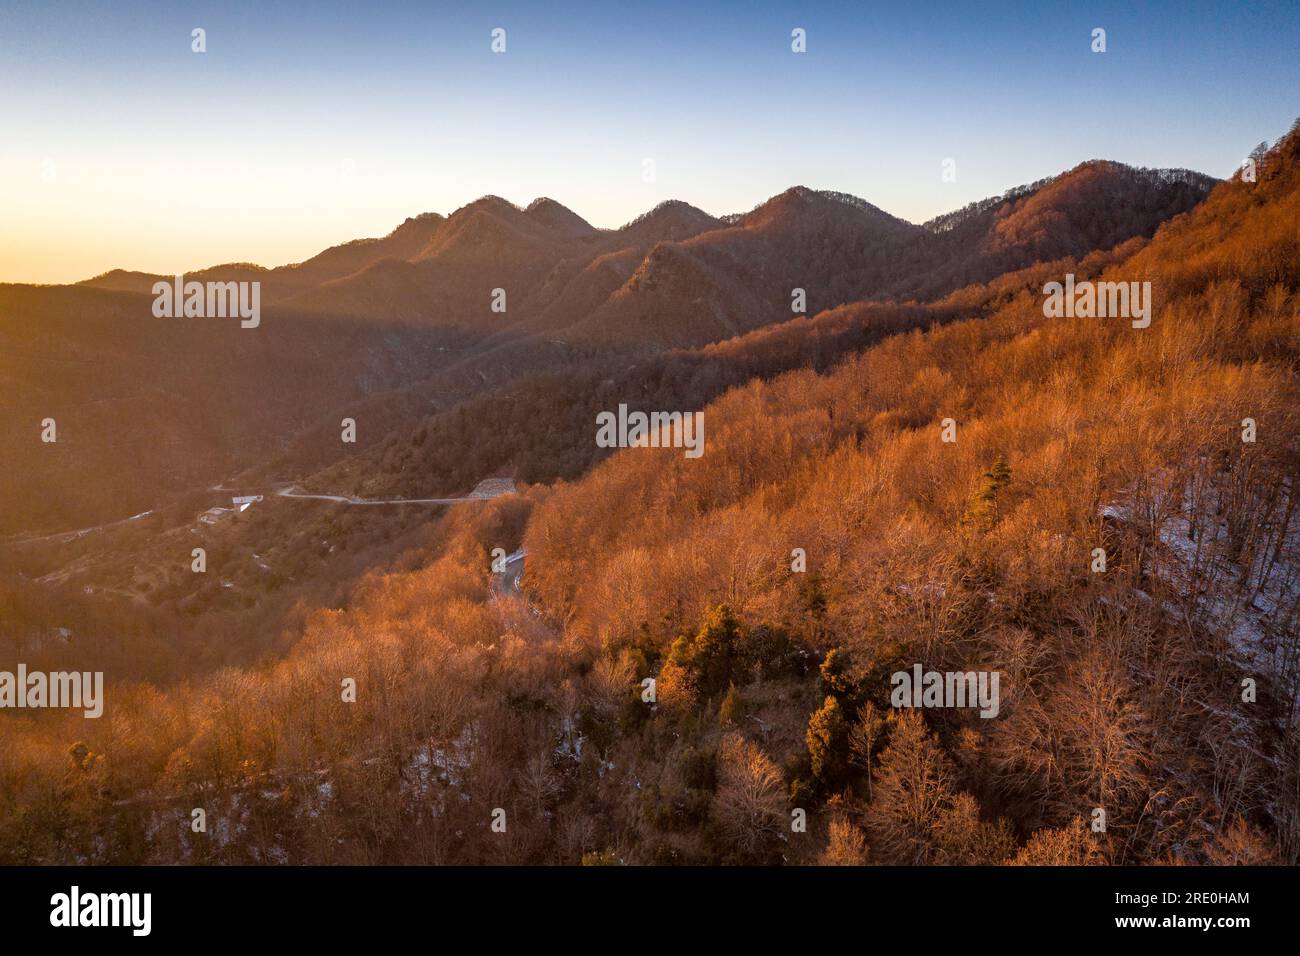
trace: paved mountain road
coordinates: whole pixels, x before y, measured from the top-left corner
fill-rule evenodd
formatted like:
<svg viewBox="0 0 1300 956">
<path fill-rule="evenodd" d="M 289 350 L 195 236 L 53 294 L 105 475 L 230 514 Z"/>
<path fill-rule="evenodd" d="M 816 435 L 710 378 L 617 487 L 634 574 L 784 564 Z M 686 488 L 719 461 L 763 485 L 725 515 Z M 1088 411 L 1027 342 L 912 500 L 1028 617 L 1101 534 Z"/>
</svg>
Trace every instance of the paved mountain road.
<svg viewBox="0 0 1300 956">
<path fill-rule="evenodd" d="M 493 572 L 490 579 L 489 590 L 490 596 L 493 600 L 509 595 L 521 595 L 520 581 L 524 568 L 525 549 L 521 548 L 504 559 L 504 570 L 497 572 Z"/>
<path fill-rule="evenodd" d="M 408 499 L 404 498 L 380 499 L 365 499 L 353 496 L 311 494 L 297 492 L 295 484 L 281 487 L 274 492 L 277 497 L 304 499 L 324 500 L 349 505 L 372 506 L 413 504 L 440 505 L 487 501 L 500 495 L 514 492 L 513 481 L 506 479 L 487 479 L 479 484 L 469 495 L 460 497 Z M 53 533 L 36 537 L 21 536 L 0 540 L 0 545 L 19 545 L 61 539 L 66 543 L 83 536 L 145 517 L 152 514 L 150 510 L 123 519 L 85 528 Z M 214 484 L 210 490 L 225 493 L 239 491 Z"/>
<path fill-rule="evenodd" d="M 292 486 L 277 490 L 276 495 L 280 497 L 333 501 L 341 504 L 371 506 L 409 504 L 425 504 L 444 505 L 467 502 L 489 500 L 489 496 L 474 496 L 443 498 L 395 499 L 366 499 L 348 496 L 299 493 Z"/>
</svg>

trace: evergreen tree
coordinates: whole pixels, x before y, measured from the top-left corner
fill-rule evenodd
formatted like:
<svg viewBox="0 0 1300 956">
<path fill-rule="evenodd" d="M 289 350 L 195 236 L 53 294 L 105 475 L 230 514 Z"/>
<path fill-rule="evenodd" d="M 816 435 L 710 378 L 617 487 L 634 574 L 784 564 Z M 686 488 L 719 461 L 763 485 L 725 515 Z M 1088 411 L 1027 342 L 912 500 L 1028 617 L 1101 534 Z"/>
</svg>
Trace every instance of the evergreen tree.
<svg viewBox="0 0 1300 956">
<path fill-rule="evenodd" d="M 725 726 L 735 726 L 743 716 L 743 701 L 739 692 L 734 683 L 731 683 L 720 709 L 720 721 Z"/>
<path fill-rule="evenodd" d="M 1011 471 L 1004 455 L 999 455 L 993 465 L 983 474 L 980 484 L 972 496 L 963 520 L 965 524 L 984 530 L 993 526 L 999 518 L 998 503 L 998 493 L 1011 481 Z"/>
<path fill-rule="evenodd" d="M 821 783 L 830 788 L 834 787 L 843 779 L 847 765 L 847 744 L 848 728 L 839 703 L 835 697 L 827 696 L 821 708 L 810 717 L 806 733 L 806 739 L 813 775 Z"/>
</svg>

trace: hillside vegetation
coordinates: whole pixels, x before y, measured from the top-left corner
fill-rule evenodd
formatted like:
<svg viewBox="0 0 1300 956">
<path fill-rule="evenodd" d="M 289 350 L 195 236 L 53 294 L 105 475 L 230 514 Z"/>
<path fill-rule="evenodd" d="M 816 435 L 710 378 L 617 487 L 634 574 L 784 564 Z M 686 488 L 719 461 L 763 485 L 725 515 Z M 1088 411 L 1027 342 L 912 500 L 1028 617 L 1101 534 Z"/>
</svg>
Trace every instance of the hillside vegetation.
<svg viewBox="0 0 1300 956">
<path fill-rule="evenodd" d="M 479 395 L 370 450 L 391 482 L 414 489 L 433 458 L 450 459 L 438 481 L 468 481 L 472 469 L 514 465 L 574 478 L 447 511 L 339 599 L 297 609 L 273 655 L 168 685 L 109 674 L 111 718 L 91 722 L 62 712 L 7 712 L 0 740 L 0 862 L 1048 864 L 1293 863 L 1300 859 L 1300 525 L 1294 488 L 1300 459 L 1300 131 L 1261 159 L 1258 182 L 1222 182 L 1197 206 L 1187 177 L 1167 177 L 1172 195 L 1126 225 L 1100 228 L 1108 193 L 1088 194 L 1087 215 L 1041 189 L 997 204 L 981 250 L 921 303 L 827 301 L 821 314 L 688 340 L 668 336 L 566 385 L 561 376 L 518 382 L 513 410 Z M 626 301 L 686 295 L 725 248 L 781 249 L 763 230 L 835 203 L 828 243 L 844 242 L 843 222 L 901 245 L 963 230 L 923 230 L 834 195 L 791 192 L 778 206 L 652 251 L 606 306 L 604 331 L 622 335 Z M 705 401 L 706 452 L 632 446 L 596 461 L 594 411 L 631 398 L 664 409 Z M 1042 285 L 1065 275 L 1151 283 L 1156 301 L 1149 329 L 1120 318 L 1044 318 Z M 998 672 L 999 713 L 891 707 L 891 675 L 919 664 L 928 670 Z M 586 243 L 604 241 L 545 205 L 538 226 Z M 491 570 L 492 553 L 527 550 L 520 590 Z M 1091 163 L 1072 174 L 1085 185 L 1106 181 L 1116 170 Z M 193 807 L 207 810 L 207 833 L 189 827 Z M 364 480 L 364 473 L 337 466 L 323 477 Z M 1128 200 L 1116 199 L 1114 223 L 1134 217 Z M 1159 227 L 1147 217 L 1191 208 Z"/>
</svg>

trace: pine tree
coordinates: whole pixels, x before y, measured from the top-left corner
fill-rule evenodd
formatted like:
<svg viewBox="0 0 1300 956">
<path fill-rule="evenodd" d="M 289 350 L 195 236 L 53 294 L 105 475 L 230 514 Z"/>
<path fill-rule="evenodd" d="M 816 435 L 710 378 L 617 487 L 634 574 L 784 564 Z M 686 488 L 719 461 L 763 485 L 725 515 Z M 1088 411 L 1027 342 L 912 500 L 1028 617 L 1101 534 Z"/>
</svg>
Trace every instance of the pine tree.
<svg viewBox="0 0 1300 956">
<path fill-rule="evenodd" d="M 857 692 L 856 682 L 850 677 L 851 661 L 849 652 L 842 648 L 833 648 L 826 656 L 819 671 L 820 689 L 824 695 L 833 696 L 849 705 Z"/>
<path fill-rule="evenodd" d="M 743 716 L 743 700 L 735 684 L 731 683 L 720 709 L 720 720 L 723 726 L 735 726 Z"/>
<path fill-rule="evenodd" d="M 724 603 L 710 611 L 694 637 L 683 636 L 673 643 L 669 660 L 695 675 L 701 693 L 708 695 L 719 690 L 729 682 L 738 661 L 744 633 L 743 626 L 730 607 Z"/>
<path fill-rule="evenodd" d="M 825 786 L 833 788 L 844 778 L 847 762 L 847 746 L 848 728 L 839 703 L 835 697 L 827 696 L 821 708 L 810 717 L 806 733 L 806 739 L 812 771 L 815 778 Z"/>
<path fill-rule="evenodd" d="M 963 523 L 981 530 L 986 530 L 994 525 L 999 518 L 998 501 L 998 493 L 1011 481 L 1011 471 L 1004 455 L 999 455 L 995 462 L 983 475 L 979 486 L 971 497 L 970 503 L 963 518 Z"/>
</svg>

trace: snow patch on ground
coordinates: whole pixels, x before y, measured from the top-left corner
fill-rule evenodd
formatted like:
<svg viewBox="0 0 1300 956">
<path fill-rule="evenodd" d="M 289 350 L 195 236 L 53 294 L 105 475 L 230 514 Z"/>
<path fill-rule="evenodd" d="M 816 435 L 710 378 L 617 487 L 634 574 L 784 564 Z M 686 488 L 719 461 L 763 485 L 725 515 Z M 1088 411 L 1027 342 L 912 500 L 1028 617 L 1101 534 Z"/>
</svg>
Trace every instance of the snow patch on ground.
<svg viewBox="0 0 1300 956">
<path fill-rule="evenodd" d="M 1200 524 L 1192 523 L 1197 511 L 1189 490 L 1179 507 L 1155 529 L 1159 545 L 1149 570 L 1185 598 L 1181 603 L 1170 602 L 1169 610 L 1190 616 L 1191 623 L 1225 640 L 1231 659 L 1247 673 L 1267 674 L 1296 706 L 1300 706 L 1300 568 L 1300 516 L 1289 516 L 1287 524 L 1256 535 L 1257 545 L 1252 554 L 1236 547 L 1215 488 L 1201 488 Z M 1107 505 L 1101 512 L 1102 518 L 1122 524 L 1148 525 L 1123 503 Z M 1287 514 L 1285 507 L 1277 508 L 1278 519 Z"/>
</svg>

